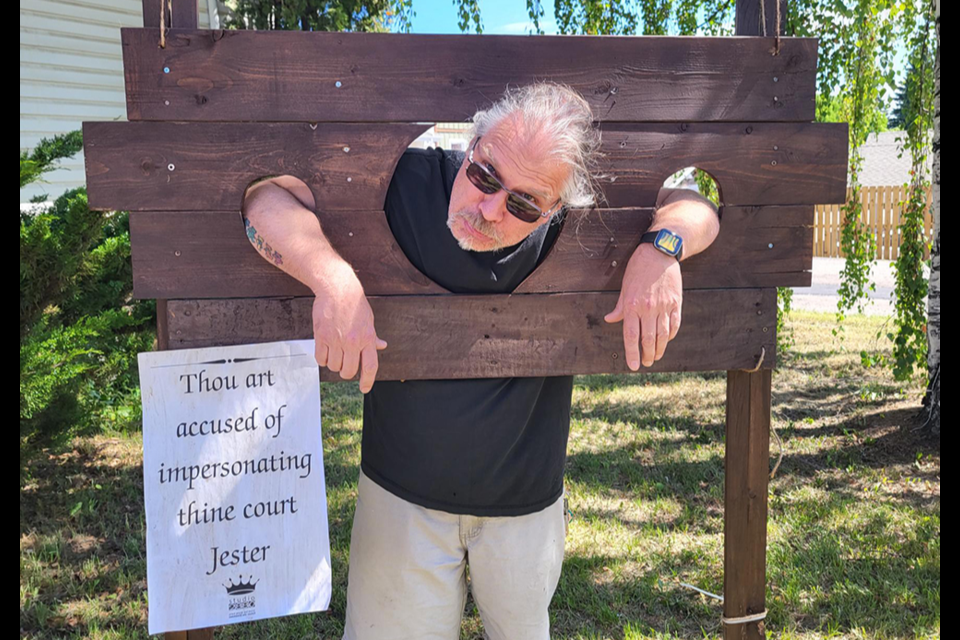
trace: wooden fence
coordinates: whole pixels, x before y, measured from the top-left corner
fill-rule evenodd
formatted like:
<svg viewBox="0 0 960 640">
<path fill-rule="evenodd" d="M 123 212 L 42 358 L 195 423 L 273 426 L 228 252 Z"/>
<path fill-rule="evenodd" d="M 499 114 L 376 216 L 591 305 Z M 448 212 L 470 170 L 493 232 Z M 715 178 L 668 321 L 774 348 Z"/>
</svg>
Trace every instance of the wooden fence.
<svg viewBox="0 0 960 640">
<path fill-rule="evenodd" d="M 902 201 L 907 197 L 907 188 L 901 187 L 861 187 L 861 199 L 864 211 L 863 218 L 869 228 L 875 233 L 877 241 L 877 259 L 886 260 L 896 260 L 899 255 Z M 814 249 L 814 257 L 843 257 L 840 245 L 843 216 L 842 205 L 816 205 Z M 931 211 L 932 193 L 931 188 L 926 189 L 925 236 L 928 242 L 925 258 L 929 258 L 929 242 L 932 238 L 933 219 Z M 848 202 L 852 194 L 852 189 L 848 189 L 847 195 Z"/>
</svg>

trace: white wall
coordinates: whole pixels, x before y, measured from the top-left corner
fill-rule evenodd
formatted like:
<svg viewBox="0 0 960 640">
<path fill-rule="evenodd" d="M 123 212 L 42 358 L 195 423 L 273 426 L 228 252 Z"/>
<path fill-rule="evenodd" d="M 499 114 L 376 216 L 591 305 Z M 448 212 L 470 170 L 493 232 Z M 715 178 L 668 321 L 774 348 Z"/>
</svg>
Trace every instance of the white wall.
<svg viewBox="0 0 960 640">
<path fill-rule="evenodd" d="M 139 27 L 143 25 L 141 0 L 20 0 L 20 151 L 30 151 L 42 138 L 79 129 L 82 121 L 126 119 L 126 115 L 120 34 L 119 27 Z M 20 202 L 28 202 L 34 195 L 46 193 L 52 198 L 85 182 L 82 153 L 73 159 L 60 163 L 61 168 L 44 175 L 47 184 L 35 183 L 20 191 Z M 209 29 L 210 19 L 207 0 L 200 0 L 199 27 Z"/>
</svg>

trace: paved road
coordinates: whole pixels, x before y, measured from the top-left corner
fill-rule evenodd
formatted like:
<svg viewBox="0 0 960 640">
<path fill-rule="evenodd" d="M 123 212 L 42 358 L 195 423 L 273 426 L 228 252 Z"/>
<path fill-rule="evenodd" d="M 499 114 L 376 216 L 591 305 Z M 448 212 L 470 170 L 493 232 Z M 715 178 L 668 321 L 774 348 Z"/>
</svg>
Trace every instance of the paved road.
<svg viewBox="0 0 960 640">
<path fill-rule="evenodd" d="M 836 312 L 839 299 L 838 292 L 840 281 L 840 274 L 845 264 L 844 259 L 815 258 L 813 262 L 813 282 L 811 288 L 794 288 L 793 308 L 813 311 Z M 876 291 L 870 294 L 871 302 L 865 309 L 866 315 L 891 315 L 893 311 L 893 293 L 895 285 L 895 278 L 892 261 L 878 261 L 872 271 L 872 280 L 876 285 Z"/>
</svg>

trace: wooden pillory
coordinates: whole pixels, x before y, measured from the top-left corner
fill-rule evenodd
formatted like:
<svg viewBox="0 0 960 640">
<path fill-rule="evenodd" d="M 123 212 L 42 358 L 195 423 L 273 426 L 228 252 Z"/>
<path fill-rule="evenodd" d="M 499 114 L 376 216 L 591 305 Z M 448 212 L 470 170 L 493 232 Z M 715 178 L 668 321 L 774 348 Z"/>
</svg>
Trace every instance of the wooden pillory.
<svg viewBox="0 0 960 640">
<path fill-rule="evenodd" d="M 622 326 L 602 320 L 616 305 L 626 264 L 653 218 L 652 207 L 665 179 L 681 168 L 697 166 L 717 179 L 723 205 L 720 237 L 708 250 L 683 262 L 684 327 L 650 371 L 727 371 L 724 639 L 764 639 L 771 376 L 776 354 L 777 286 L 810 286 L 815 205 L 844 202 L 848 148 L 846 124 L 814 124 L 817 40 L 774 37 L 788 0 L 738 0 L 737 35 L 742 37 L 505 36 L 274 32 L 198 30 L 196 1 L 173 0 L 160 47 L 161 0 L 144 0 L 144 28 L 121 29 L 129 122 L 84 122 L 88 201 L 95 210 L 130 210 L 135 296 L 158 299 L 159 347 L 173 349 L 312 338 L 310 290 L 262 259 L 248 241 L 239 212 L 245 187 L 261 176 L 287 174 L 303 179 L 315 197 L 322 228 L 334 247 L 357 271 L 389 349 L 380 353 L 378 380 L 431 379 L 631 373 L 623 359 Z M 506 87 L 542 79 L 561 81 L 580 91 L 594 108 L 606 155 L 604 191 L 609 208 L 571 212 L 548 258 L 510 295 L 454 295 L 413 268 L 394 239 L 383 211 L 386 191 L 401 153 L 434 122 L 462 122 L 497 99 Z M 173 640 L 208 640 L 211 630 L 167 634 Z M 342 383 L 339 374 L 322 368 L 321 380 Z"/>
</svg>

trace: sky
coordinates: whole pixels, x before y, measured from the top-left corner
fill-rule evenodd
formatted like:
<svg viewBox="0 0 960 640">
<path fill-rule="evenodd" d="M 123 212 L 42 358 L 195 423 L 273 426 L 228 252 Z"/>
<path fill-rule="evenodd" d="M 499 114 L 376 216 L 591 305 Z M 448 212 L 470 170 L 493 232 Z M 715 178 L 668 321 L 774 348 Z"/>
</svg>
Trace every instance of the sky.
<svg viewBox="0 0 960 640">
<path fill-rule="evenodd" d="M 499 35 L 524 35 L 533 31 L 533 25 L 529 18 L 525 0 L 480 0 L 481 20 L 484 34 Z M 417 15 L 412 18 L 412 33 L 423 34 L 460 34 L 458 10 L 452 0 L 413 0 L 413 8 Z M 542 2 L 544 15 L 541 21 L 541 27 L 546 34 L 552 35 L 558 34 L 553 12 L 553 2 Z M 471 20 L 469 33 L 476 33 Z"/>
</svg>

